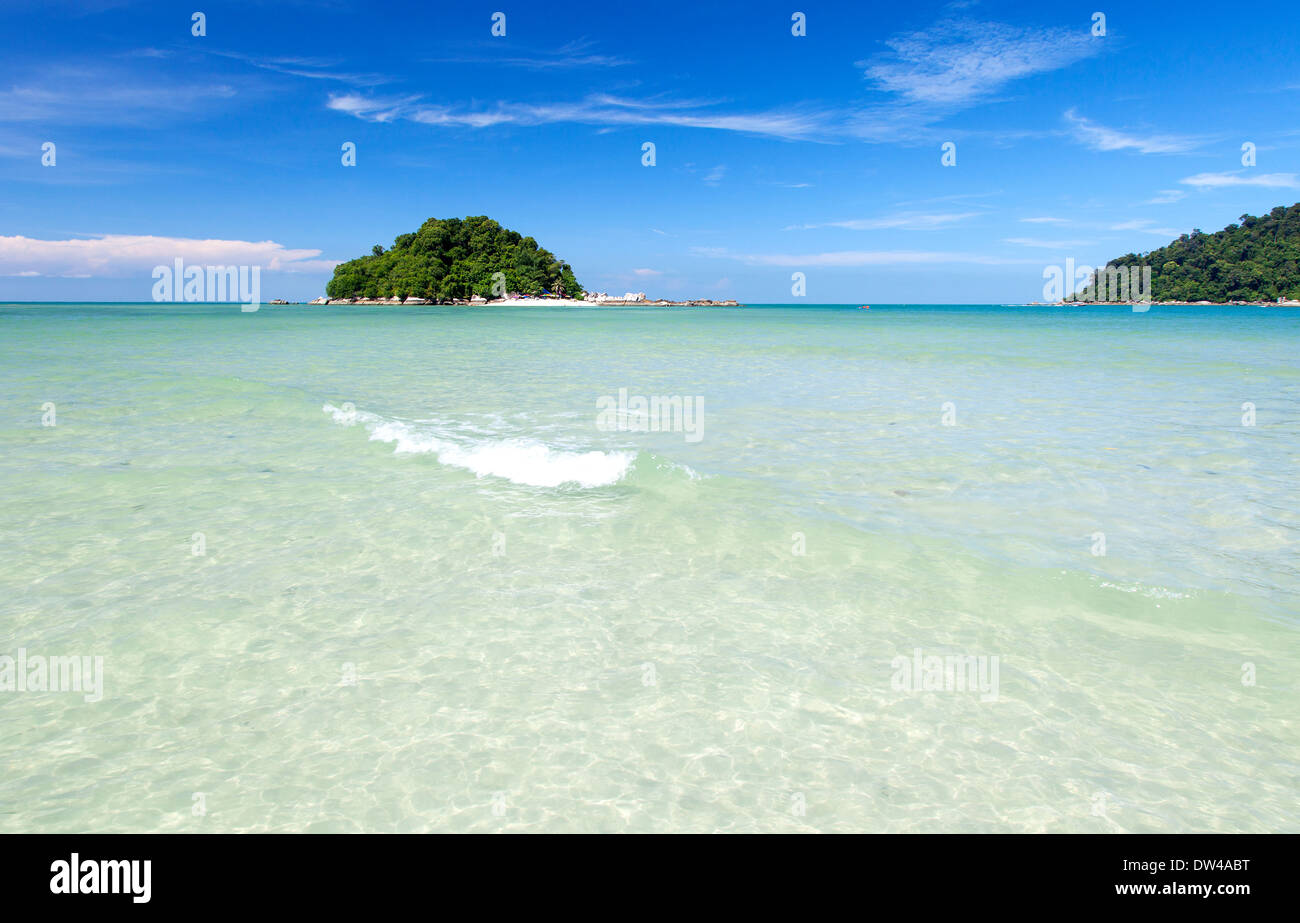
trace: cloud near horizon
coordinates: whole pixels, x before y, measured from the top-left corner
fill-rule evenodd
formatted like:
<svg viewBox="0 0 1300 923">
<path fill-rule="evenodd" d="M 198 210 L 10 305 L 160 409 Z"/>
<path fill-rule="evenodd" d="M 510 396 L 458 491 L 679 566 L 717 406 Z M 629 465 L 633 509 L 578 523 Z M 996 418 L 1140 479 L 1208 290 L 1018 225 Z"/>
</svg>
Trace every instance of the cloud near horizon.
<svg viewBox="0 0 1300 923">
<path fill-rule="evenodd" d="M 788 226 L 785 230 L 805 230 L 827 228 L 838 228 L 852 230 L 874 230 L 889 229 L 912 230 L 931 230 L 944 228 L 981 214 L 976 212 L 934 214 L 904 213 L 869 219 L 855 219 L 843 221 Z"/>
<path fill-rule="evenodd" d="M 1023 247 L 1062 250 L 1076 249 L 1095 245 L 1093 241 L 1069 240 L 1048 240 L 1037 238 L 1015 237 L 1013 238 L 1004 238 L 1003 242 Z"/>
<path fill-rule="evenodd" d="M 1172 204 L 1177 202 L 1186 196 L 1186 192 L 1182 190 L 1160 190 L 1156 195 L 1142 203 L 1146 205 L 1161 204 Z"/>
<path fill-rule="evenodd" d="M 997 265 L 1036 264 L 1036 260 L 990 256 L 973 253 L 899 250 L 891 251 L 838 251 L 804 254 L 754 254 L 736 253 L 726 248 L 709 248 L 697 247 L 692 250 L 698 255 L 713 258 L 736 260 L 748 264 L 799 269 L 871 266 L 895 266 L 925 264 L 964 264 Z"/>
<path fill-rule="evenodd" d="M 46 276 L 71 278 L 122 277 L 140 273 L 149 274 L 156 265 L 171 266 L 178 257 L 191 265 L 260 266 L 263 270 L 299 273 L 330 272 L 340 261 L 315 259 L 322 251 L 315 249 L 290 249 L 271 240 L 257 242 L 232 240 L 176 238 L 147 235 L 117 235 L 107 234 L 81 239 L 43 240 L 19 236 L 0 236 L 0 276 Z"/>
<path fill-rule="evenodd" d="M 1272 188 L 1300 188 L 1300 184 L 1295 173 L 1242 174 L 1238 173 L 1210 173 L 1206 172 L 1182 179 L 1180 183 L 1194 187 L 1207 188 L 1242 186 L 1258 186 Z"/>
</svg>

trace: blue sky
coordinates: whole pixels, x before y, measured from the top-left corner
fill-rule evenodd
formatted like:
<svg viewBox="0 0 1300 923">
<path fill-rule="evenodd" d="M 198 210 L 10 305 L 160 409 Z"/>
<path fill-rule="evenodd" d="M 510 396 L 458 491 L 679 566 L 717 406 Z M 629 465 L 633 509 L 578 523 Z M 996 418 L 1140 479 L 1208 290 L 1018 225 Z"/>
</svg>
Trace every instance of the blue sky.
<svg viewBox="0 0 1300 923">
<path fill-rule="evenodd" d="M 263 265 L 262 297 L 304 300 L 322 294 L 331 267 L 436 217 L 488 214 L 569 260 L 588 289 L 791 303 L 792 272 L 805 273 L 807 302 L 1019 302 L 1042 298 L 1043 268 L 1070 259 L 1093 264 L 1300 200 L 1300 14 L 1293 3 L 835 3 L 461 3 L 61 2 L 6 0 L 0 23 L 0 300 L 150 300 L 152 266 L 173 260 Z M 192 36 L 191 9 L 206 14 L 206 36 Z M 341 144 L 356 143 L 357 166 L 342 166 Z M 795 11 L 806 14 L 806 36 L 790 34 Z M 944 143 L 956 144 L 956 166 L 940 164 Z M 1094 10 L 1105 13 L 1105 36 L 1092 36 Z M 642 143 L 655 144 L 656 165 L 643 167 Z M 490 34 L 497 11 L 505 12 L 505 37 Z M 42 165 L 43 143 L 54 142 L 55 166 Z M 1241 163 L 1246 142 L 1255 145 L 1255 166 Z"/>
</svg>

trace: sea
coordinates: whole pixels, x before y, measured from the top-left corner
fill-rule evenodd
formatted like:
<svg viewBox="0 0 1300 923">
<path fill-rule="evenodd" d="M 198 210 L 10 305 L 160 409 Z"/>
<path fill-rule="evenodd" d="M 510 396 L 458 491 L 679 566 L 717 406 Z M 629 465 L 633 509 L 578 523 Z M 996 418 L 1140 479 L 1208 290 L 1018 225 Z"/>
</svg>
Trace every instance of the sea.
<svg viewBox="0 0 1300 923">
<path fill-rule="evenodd" d="M 733 308 L 577 308 L 2 304 L 0 328 L 0 832 L 1300 832 L 1300 313 L 1295 308 L 958 305 L 756 305 Z"/>
</svg>

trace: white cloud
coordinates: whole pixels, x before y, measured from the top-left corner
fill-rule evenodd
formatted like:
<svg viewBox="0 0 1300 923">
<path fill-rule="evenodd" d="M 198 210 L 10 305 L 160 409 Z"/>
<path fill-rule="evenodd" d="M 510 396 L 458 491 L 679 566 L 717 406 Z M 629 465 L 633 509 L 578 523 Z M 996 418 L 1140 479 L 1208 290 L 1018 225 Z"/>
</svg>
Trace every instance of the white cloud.
<svg viewBox="0 0 1300 923">
<path fill-rule="evenodd" d="M 228 85 L 205 83 L 188 84 L 167 80 L 142 83 L 115 70 L 81 70 L 61 68 L 30 84 L 14 84 L 0 91 L 0 122 L 33 121 L 49 122 L 74 121 L 79 124 L 114 124 L 157 120 L 160 115 L 186 113 L 210 108 L 214 101 L 232 98 L 236 91 Z"/>
<path fill-rule="evenodd" d="M 912 230 L 929 230 L 938 229 L 977 216 L 977 211 L 963 213 L 929 214 L 905 213 L 869 219 L 856 219 L 844 221 L 790 226 L 785 230 L 800 229 L 815 229 L 831 227 L 855 230 L 897 229 Z"/>
<path fill-rule="evenodd" d="M 1182 190 L 1161 190 L 1152 198 L 1142 203 L 1147 205 L 1162 204 L 1171 204 L 1180 200 L 1186 196 L 1186 192 Z"/>
<path fill-rule="evenodd" d="M 891 51 L 874 59 L 858 62 L 867 78 L 896 98 L 887 104 L 838 108 L 808 104 L 794 104 L 756 112 L 725 111 L 717 100 L 628 99 L 601 93 L 573 102 L 537 104 L 501 100 L 489 105 L 437 104 L 418 97 L 370 97 L 351 92 L 331 94 L 326 107 L 370 122 L 389 122 L 399 119 L 441 127 L 479 129 L 502 125 L 587 124 L 604 133 L 616 127 L 665 125 L 720 130 L 785 139 L 826 142 L 852 137 L 872 143 L 893 143 L 905 138 L 915 142 L 943 115 L 986 98 L 1012 80 L 1059 69 L 1101 51 L 1102 45 L 1082 29 L 1029 29 L 996 23 L 942 21 L 927 32 L 899 34 L 885 41 Z M 585 44 L 530 63 L 537 67 L 622 64 L 623 60 L 584 54 Z"/>
<path fill-rule="evenodd" d="M 693 251 L 701 256 L 735 260 L 751 265 L 797 268 L 821 267 L 826 268 L 928 264 L 978 264 L 991 265 L 1034 264 L 1035 260 L 1007 258 L 957 252 L 911 251 L 837 251 L 802 254 L 749 254 L 735 253 L 726 248 L 714 248 L 696 247 Z"/>
<path fill-rule="evenodd" d="M 926 31 L 896 35 L 884 41 L 892 52 L 869 61 L 858 62 L 866 77 L 883 90 L 894 93 L 911 102 L 951 106 L 969 104 L 991 95 L 1010 81 L 1030 75 L 1057 70 L 1101 51 L 1101 44 L 1093 40 L 1086 29 L 1034 29 L 989 22 L 944 21 Z"/>
<path fill-rule="evenodd" d="M 795 107 L 752 113 L 728 113 L 710 110 L 714 103 L 694 100 L 634 100 L 596 93 L 576 103 L 532 104 L 498 102 L 491 110 L 421 104 L 419 97 L 377 98 L 347 93 L 330 95 L 327 107 L 371 122 L 388 122 L 399 118 L 419 123 L 447 127 L 480 128 L 509 124 L 531 126 L 559 123 L 589 124 L 604 127 L 611 125 L 668 125 L 723 130 L 793 139 L 817 140 L 828 134 L 832 127 L 832 114 L 825 112 Z"/>
<path fill-rule="evenodd" d="M 657 270 L 646 268 L 633 269 L 633 274 L 640 276 L 658 276 L 662 275 L 662 272 Z"/>
<path fill-rule="evenodd" d="M 1183 232 L 1177 229 L 1152 227 L 1153 222 L 1148 219 L 1136 219 L 1109 226 L 1111 231 L 1137 231 L 1148 233 L 1167 238 L 1179 237 Z"/>
<path fill-rule="evenodd" d="M 262 57 L 227 51 L 211 51 L 212 54 L 240 61 L 258 68 L 288 75 L 312 79 L 333 80 L 363 86 L 374 86 L 389 82 L 389 78 L 379 74 L 340 72 L 333 69 L 337 66 L 337 62 L 324 59 L 299 57 Z"/>
<path fill-rule="evenodd" d="M 261 266 L 264 270 L 292 272 L 330 272 L 339 261 L 313 259 L 322 253 L 316 249 L 289 249 L 276 242 L 178 238 L 128 235 L 99 235 L 83 239 L 43 240 L 17 236 L 0 236 L 0 275 L 34 275 L 68 277 L 121 277 L 150 272 L 157 265 L 171 265 L 177 257 L 188 264 Z"/>
<path fill-rule="evenodd" d="M 1021 222 L 1039 224 L 1065 224 L 1070 223 L 1068 219 L 1053 217 L 1043 216 L 1041 217 L 1027 217 L 1019 219 Z"/>
<path fill-rule="evenodd" d="M 387 122 L 403 116 L 420 98 L 416 96 L 396 98 L 383 98 L 367 97 L 353 93 L 331 95 L 326 107 L 367 121 L 376 122 Z"/>
<path fill-rule="evenodd" d="M 1202 173 L 1182 179 L 1178 182 L 1194 187 L 1207 188 L 1239 186 L 1257 186 L 1273 188 L 1300 188 L 1296 173 L 1247 174 L 1223 172 L 1225 173 Z"/>
<path fill-rule="evenodd" d="M 1004 242 L 1019 246 L 1036 248 L 1065 250 L 1091 246 L 1094 242 L 1088 241 L 1064 240 L 1046 240 L 1038 238 L 1019 238 L 1004 238 Z"/>
<path fill-rule="evenodd" d="M 1064 118 L 1074 126 L 1073 131 L 1076 137 L 1092 149 L 1100 151 L 1133 150 L 1143 154 L 1164 153 L 1179 153 L 1191 150 L 1200 145 L 1199 140 L 1187 136 L 1159 135 L 1154 134 L 1142 136 L 1106 127 L 1077 114 L 1073 108 L 1064 113 Z"/>
<path fill-rule="evenodd" d="M 481 63 L 498 67 L 513 66 L 536 70 L 545 69 L 565 69 L 583 67 L 617 67 L 633 63 L 628 59 L 616 56 L 589 52 L 595 43 L 585 39 L 571 42 L 555 50 L 544 48 L 530 51 L 522 56 L 510 56 L 498 54 L 485 54 L 480 56 L 440 57 L 436 60 L 440 63 Z"/>
</svg>

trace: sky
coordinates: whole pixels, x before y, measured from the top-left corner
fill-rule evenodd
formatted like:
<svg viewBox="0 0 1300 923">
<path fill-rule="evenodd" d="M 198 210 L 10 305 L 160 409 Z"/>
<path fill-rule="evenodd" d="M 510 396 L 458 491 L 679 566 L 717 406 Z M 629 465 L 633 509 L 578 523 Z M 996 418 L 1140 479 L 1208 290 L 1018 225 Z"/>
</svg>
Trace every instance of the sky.
<svg viewBox="0 0 1300 923">
<path fill-rule="evenodd" d="M 946 2 L 542 3 L 210 2 L 4 0 L 0 25 L 0 301 L 150 301 L 157 264 L 261 265 L 263 300 L 321 296 L 334 266 L 435 218 L 486 214 L 567 260 L 587 290 L 766 303 L 1017 303 L 1043 299 L 1045 269 L 1145 252 L 1197 227 L 1207 232 L 1300 199 L 1300 8 L 1293 2 Z M 355 165 L 343 164 L 347 143 L 355 144 Z"/>
</svg>

